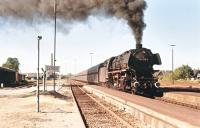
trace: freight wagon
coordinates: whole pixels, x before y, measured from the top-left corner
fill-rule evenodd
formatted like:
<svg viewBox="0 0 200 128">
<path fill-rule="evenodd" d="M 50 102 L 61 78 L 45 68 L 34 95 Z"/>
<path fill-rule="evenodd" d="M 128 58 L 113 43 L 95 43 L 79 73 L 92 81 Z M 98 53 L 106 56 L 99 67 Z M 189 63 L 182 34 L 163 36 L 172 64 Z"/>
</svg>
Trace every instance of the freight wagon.
<svg viewBox="0 0 200 128">
<path fill-rule="evenodd" d="M 14 70 L 9 69 L 1 67 L 0 68 L 0 84 L 4 83 L 2 84 L 7 85 L 15 85 L 19 83 L 21 81 L 25 80 L 25 76 L 22 74 L 21 74 L 18 72 Z"/>
</svg>

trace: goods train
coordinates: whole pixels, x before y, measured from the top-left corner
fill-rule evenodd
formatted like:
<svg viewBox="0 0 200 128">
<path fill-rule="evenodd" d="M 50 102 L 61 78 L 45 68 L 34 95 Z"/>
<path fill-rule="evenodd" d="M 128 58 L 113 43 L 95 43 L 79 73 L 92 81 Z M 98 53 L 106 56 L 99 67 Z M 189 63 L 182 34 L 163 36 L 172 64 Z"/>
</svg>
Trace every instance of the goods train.
<svg viewBox="0 0 200 128">
<path fill-rule="evenodd" d="M 154 65 L 160 65 L 161 63 L 160 55 L 158 53 L 154 54 L 152 53 L 150 49 L 144 48 L 143 49 L 142 44 L 136 44 L 136 49 L 132 49 L 123 53 L 118 56 L 112 57 L 97 65 L 88 69 L 88 70 L 79 73 L 72 78 L 73 80 L 90 83 L 92 84 L 105 85 L 112 88 L 121 89 L 125 91 L 130 91 L 135 94 L 144 95 L 152 95 L 150 96 L 162 95 L 162 92 L 160 88 L 160 85 L 157 78 L 152 75 L 156 72 L 153 68 Z"/>
<path fill-rule="evenodd" d="M 2 84 L 2 82 L 5 86 L 9 85 L 10 86 L 14 86 L 20 82 L 24 80 L 25 80 L 25 75 L 21 74 L 14 70 L 9 69 L 1 67 L 0 68 L 0 84 Z"/>
</svg>

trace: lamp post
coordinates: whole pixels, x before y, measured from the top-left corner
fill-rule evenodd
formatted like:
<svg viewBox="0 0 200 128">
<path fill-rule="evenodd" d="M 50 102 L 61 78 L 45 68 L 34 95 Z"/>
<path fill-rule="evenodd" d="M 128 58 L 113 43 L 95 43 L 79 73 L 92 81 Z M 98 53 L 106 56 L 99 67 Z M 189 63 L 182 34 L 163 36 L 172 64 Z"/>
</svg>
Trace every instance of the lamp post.
<svg viewBox="0 0 200 128">
<path fill-rule="evenodd" d="M 42 67 L 41 69 L 43 72 L 43 91 L 45 92 L 47 90 L 46 87 L 46 72 Z"/>
<path fill-rule="evenodd" d="M 129 0 L 124 0 L 124 2 L 126 6 L 127 8 L 128 6 Z"/>
<path fill-rule="evenodd" d="M 40 56 L 40 41 L 42 38 L 42 36 L 38 36 L 38 61 L 37 74 L 37 91 L 36 92 L 37 102 L 36 106 L 37 110 L 35 111 L 39 112 L 39 62 L 40 58 L 39 60 Z"/>
<path fill-rule="evenodd" d="M 91 68 L 92 66 L 92 55 L 95 53 L 89 53 L 91 56 L 90 60 L 91 62 Z"/>
<path fill-rule="evenodd" d="M 174 85 L 174 51 L 173 47 L 177 45 L 170 45 L 172 48 L 172 85 Z"/>
<path fill-rule="evenodd" d="M 57 11 L 57 7 L 56 3 L 57 5 L 56 1 L 58 0 L 54 0 L 54 60 L 53 58 L 54 62 L 54 66 L 53 75 L 54 75 L 53 80 L 53 89 L 55 92 L 55 83 L 56 85 L 55 81 L 56 77 L 55 69 L 56 55 L 56 23 Z"/>
</svg>

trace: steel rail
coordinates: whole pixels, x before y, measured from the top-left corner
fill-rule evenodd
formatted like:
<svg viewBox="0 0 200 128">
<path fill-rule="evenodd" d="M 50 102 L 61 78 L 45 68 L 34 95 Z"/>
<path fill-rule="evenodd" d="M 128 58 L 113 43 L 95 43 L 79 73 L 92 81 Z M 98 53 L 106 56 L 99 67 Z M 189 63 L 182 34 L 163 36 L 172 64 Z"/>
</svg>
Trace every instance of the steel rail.
<svg viewBox="0 0 200 128">
<path fill-rule="evenodd" d="M 155 97 L 155 100 L 157 100 L 168 103 L 175 104 L 181 106 L 190 108 L 198 110 L 200 110 L 200 106 L 187 103 L 182 102 L 168 98 L 160 97 Z"/>
<path fill-rule="evenodd" d="M 86 120 L 83 115 L 84 115 L 82 112 L 77 100 L 77 99 L 74 92 L 72 88 L 72 84 L 71 87 L 72 95 L 77 107 L 81 117 L 82 117 L 83 122 L 85 126 L 85 128 L 86 128 L 87 125 L 85 124 L 87 124 L 86 121 Z"/>
</svg>

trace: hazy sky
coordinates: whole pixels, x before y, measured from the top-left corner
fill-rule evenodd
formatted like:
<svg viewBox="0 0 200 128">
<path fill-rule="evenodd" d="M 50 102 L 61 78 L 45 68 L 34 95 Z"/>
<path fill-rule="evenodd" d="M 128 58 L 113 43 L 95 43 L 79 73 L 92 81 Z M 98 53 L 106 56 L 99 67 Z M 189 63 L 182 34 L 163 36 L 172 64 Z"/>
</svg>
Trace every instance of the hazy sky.
<svg viewBox="0 0 200 128">
<path fill-rule="evenodd" d="M 183 64 L 187 64 L 194 68 L 200 68 L 200 0 L 147 0 L 148 7 L 145 12 L 145 23 L 148 25 L 144 31 L 143 42 L 142 41 L 144 47 L 149 48 L 155 53 L 160 53 L 162 61 L 162 66 L 156 66 L 156 69 L 167 70 L 171 69 L 171 49 L 170 44 L 178 45 L 174 49 L 175 68 Z M 118 55 L 127 50 L 135 48 L 135 40 L 131 31 L 126 22 L 126 21 L 111 17 L 90 16 L 87 21 L 82 22 L 70 23 L 65 23 L 65 29 L 58 28 L 57 43 L 57 54 L 56 56 L 57 60 L 56 65 L 61 65 L 61 73 L 76 72 L 86 69 L 90 66 L 90 53 L 93 52 L 93 65 L 97 64 L 113 56 Z M 40 66 L 43 67 L 51 62 L 50 57 L 53 50 L 53 34 L 54 28 L 53 24 L 46 21 L 42 24 L 27 24 L 23 22 L 17 22 L 5 20 L 0 17 L 0 52 L 1 50 L 0 64 L 4 63 L 8 57 L 16 57 L 19 59 L 21 72 L 36 72 L 37 64 L 37 36 L 42 34 L 43 38 L 41 41 L 41 61 Z"/>
</svg>

